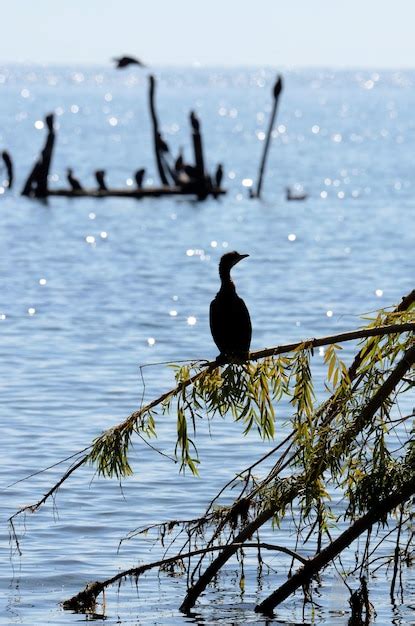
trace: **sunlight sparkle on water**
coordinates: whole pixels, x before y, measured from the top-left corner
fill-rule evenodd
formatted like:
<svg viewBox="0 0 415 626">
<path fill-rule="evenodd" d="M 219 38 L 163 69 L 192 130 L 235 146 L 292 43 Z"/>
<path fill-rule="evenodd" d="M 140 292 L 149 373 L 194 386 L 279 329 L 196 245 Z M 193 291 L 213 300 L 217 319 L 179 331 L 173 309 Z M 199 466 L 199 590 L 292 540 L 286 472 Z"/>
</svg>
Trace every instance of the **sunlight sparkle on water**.
<svg viewBox="0 0 415 626">
<path fill-rule="evenodd" d="M 118 125 L 118 119 L 116 117 L 112 116 L 113 117 L 110 117 L 108 121 L 111 126 L 113 126 L 113 127 Z"/>
<path fill-rule="evenodd" d="M 252 187 L 253 183 L 253 180 L 249 178 L 244 178 L 242 181 L 242 185 L 247 188 L 248 188 Z"/>
<path fill-rule="evenodd" d="M 108 233 L 106 231 L 102 231 L 100 234 L 100 237 L 103 239 L 107 239 L 108 237 Z"/>
<path fill-rule="evenodd" d="M 197 322 L 197 318 L 194 316 L 189 316 L 187 319 L 187 324 L 191 326 L 195 325 Z"/>
<path fill-rule="evenodd" d="M 155 338 L 151 337 L 150 336 L 147 340 L 148 345 L 150 346 L 154 346 L 156 342 Z"/>
<path fill-rule="evenodd" d="M 42 285 L 42 286 L 47 284 L 47 280 L 44 278 L 40 278 L 39 280 L 39 284 Z"/>
<path fill-rule="evenodd" d="M 94 220 L 96 218 L 96 214 L 94 212 L 90 212 L 88 216 L 90 218 L 88 219 Z"/>
<path fill-rule="evenodd" d="M 40 130 L 44 128 L 44 122 L 40 120 L 36 120 L 34 124 L 34 125 L 36 129 Z"/>
<path fill-rule="evenodd" d="M 176 317 L 178 313 L 177 314 L 177 310 L 173 309 L 169 311 L 169 315 L 172 317 Z"/>
<path fill-rule="evenodd" d="M 288 235 L 288 240 L 291 241 L 295 241 L 296 239 L 296 235 L 293 233 L 292 233 Z"/>
<path fill-rule="evenodd" d="M 329 310 L 326 312 L 326 316 L 330 318 L 333 316 L 333 311 L 331 310 Z"/>
<path fill-rule="evenodd" d="M 73 104 L 72 106 L 71 104 L 70 111 L 75 114 L 79 112 L 79 106 L 75 104 Z"/>
<path fill-rule="evenodd" d="M 36 312 L 36 309 L 33 307 L 29 307 L 27 311 L 29 315 L 30 316 L 34 316 Z"/>
<path fill-rule="evenodd" d="M 89 235 L 85 237 L 85 241 L 90 244 L 94 244 L 95 242 L 95 237 L 91 235 Z"/>
<path fill-rule="evenodd" d="M 382 297 L 383 295 L 383 290 L 381 289 L 376 289 L 375 291 L 375 295 L 378 297 Z"/>
<path fill-rule="evenodd" d="M 214 240 L 210 242 L 210 244 L 212 248 L 216 248 L 218 246 L 218 242 Z"/>
<path fill-rule="evenodd" d="M 6 319 L 6 315 L 3 313 L 1 313 L 0 316 L 0 321 L 4 321 Z"/>
</svg>

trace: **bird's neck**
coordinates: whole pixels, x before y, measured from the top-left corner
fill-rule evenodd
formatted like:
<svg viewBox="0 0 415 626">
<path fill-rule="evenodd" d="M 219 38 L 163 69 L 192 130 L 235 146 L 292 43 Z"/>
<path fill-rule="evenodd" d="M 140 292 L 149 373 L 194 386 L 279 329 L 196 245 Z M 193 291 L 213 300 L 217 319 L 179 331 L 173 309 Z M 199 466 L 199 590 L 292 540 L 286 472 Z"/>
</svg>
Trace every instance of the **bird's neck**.
<svg viewBox="0 0 415 626">
<path fill-rule="evenodd" d="M 221 281 L 221 290 L 231 291 L 235 291 L 235 286 L 231 278 L 230 273 L 230 269 L 226 268 L 220 268 L 219 270 L 219 274 Z"/>
</svg>

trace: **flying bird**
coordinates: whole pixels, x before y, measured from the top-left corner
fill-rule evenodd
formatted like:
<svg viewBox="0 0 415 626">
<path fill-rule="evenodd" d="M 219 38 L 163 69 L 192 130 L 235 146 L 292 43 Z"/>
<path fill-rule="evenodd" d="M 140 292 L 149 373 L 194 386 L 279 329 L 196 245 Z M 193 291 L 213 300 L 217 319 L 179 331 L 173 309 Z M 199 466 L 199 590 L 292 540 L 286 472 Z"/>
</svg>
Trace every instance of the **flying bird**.
<svg viewBox="0 0 415 626">
<path fill-rule="evenodd" d="M 233 251 L 223 255 L 219 264 L 219 274 L 221 281 L 220 289 L 210 306 L 210 327 L 213 339 L 220 352 L 217 361 L 235 358 L 245 360 L 249 354 L 252 332 L 251 322 L 249 312 L 244 301 L 238 295 L 230 274 L 232 267 L 249 255 Z"/>
<path fill-rule="evenodd" d="M 146 67 L 146 65 L 144 64 L 139 60 L 134 57 L 127 56 L 124 56 L 120 57 L 116 57 L 112 59 L 116 64 L 116 69 L 121 69 L 126 67 L 130 65 L 137 65 L 141 67 Z"/>
</svg>

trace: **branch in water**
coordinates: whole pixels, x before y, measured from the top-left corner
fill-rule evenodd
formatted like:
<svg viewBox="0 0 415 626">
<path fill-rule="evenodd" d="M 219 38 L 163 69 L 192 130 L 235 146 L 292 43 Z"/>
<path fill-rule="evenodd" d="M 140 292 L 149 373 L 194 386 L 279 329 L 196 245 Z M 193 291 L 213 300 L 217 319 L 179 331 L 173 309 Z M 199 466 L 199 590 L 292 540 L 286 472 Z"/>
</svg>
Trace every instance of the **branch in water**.
<svg viewBox="0 0 415 626">
<path fill-rule="evenodd" d="M 80 592 L 71 598 L 63 602 L 63 608 L 79 612 L 87 612 L 93 609 L 99 594 L 106 588 L 128 577 L 137 578 L 145 572 L 156 567 L 163 568 L 169 565 L 173 565 L 188 558 L 221 550 L 223 546 L 215 546 L 207 548 L 201 549 L 179 554 L 120 572 L 114 576 L 104 581 L 97 581 L 87 584 L 84 590 Z M 256 543 L 232 544 L 234 548 L 257 548 L 281 552 L 286 554 L 299 561 L 305 565 L 308 560 L 296 552 L 284 546 L 276 545 L 267 543 L 255 542 Z"/>
</svg>

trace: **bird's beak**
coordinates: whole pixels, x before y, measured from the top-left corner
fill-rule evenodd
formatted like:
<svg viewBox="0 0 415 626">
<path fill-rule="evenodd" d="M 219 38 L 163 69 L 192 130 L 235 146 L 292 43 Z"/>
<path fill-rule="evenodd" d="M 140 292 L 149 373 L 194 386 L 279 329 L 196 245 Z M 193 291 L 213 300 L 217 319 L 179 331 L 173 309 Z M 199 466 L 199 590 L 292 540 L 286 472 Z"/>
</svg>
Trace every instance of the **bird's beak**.
<svg viewBox="0 0 415 626">
<path fill-rule="evenodd" d="M 243 260 L 241 259 L 251 256 L 248 254 L 240 254 L 239 256 L 239 260 Z"/>
</svg>

